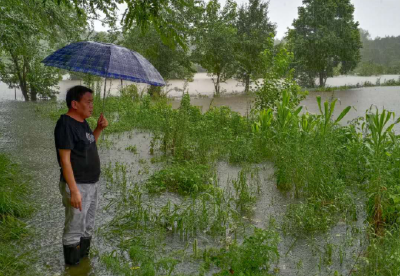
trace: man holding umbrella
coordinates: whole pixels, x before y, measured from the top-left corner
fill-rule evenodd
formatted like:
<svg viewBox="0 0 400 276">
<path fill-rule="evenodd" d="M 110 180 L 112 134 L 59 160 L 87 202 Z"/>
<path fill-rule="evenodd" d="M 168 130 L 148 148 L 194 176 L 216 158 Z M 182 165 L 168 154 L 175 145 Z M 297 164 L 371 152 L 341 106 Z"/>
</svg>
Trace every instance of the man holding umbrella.
<svg viewBox="0 0 400 276">
<path fill-rule="evenodd" d="M 94 217 L 97 201 L 97 189 L 96 184 L 100 174 L 100 163 L 97 151 L 96 142 L 101 132 L 108 124 L 106 119 L 101 114 L 95 131 L 91 131 L 85 119 L 91 116 L 93 105 L 92 89 L 81 86 L 77 86 L 70 89 L 67 94 L 67 105 L 70 111 L 60 117 L 55 130 L 55 135 L 57 155 L 61 169 L 60 190 L 63 196 L 63 202 L 66 212 L 66 218 L 63 239 L 65 262 L 69 264 L 77 264 L 82 256 L 87 255 L 94 226 Z M 86 41 L 80 41 L 68 45 L 47 56 L 42 62 L 47 66 L 57 67 L 62 69 L 104 77 L 103 111 L 105 106 L 107 78 L 118 79 L 158 86 L 165 86 L 165 81 L 155 67 L 139 53 L 114 44 Z"/>
<path fill-rule="evenodd" d="M 59 186 L 62 197 L 62 201 L 65 208 L 65 225 L 62 239 L 65 263 L 69 265 L 74 265 L 79 264 L 81 258 L 88 255 L 92 236 L 94 231 L 95 214 L 97 206 L 97 184 L 100 174 L 100 161 L 96 143 L 101 133 L 108 125 L 106 118 L 101 114 L 97 122 L 97 126 L 93 132 L 86 121 L 92 114 L 93 110 L 93 91 L 89 88 L 82 86 L 74 86 L 68 90 L 66 97 L 66 103 L 69 109 L 67 113 L 60 116 L 54 131 L 56 150 L 61 173 Z"/>
</svg>

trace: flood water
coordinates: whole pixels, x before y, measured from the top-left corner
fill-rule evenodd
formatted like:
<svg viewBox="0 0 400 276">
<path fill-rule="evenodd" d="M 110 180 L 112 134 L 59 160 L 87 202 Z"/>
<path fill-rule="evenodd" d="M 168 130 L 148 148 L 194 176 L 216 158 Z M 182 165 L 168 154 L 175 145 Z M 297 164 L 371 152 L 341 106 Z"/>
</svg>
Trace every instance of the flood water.
<svg viewBox="0 0 400 276">
<path fill-rule="evenodd" d="M 39 117 L 35 112 L 35 104 L 14 100 L 14 90 L 8 88 L 0 82 L 0 150 L 10 154 L 32 178 L 34 187 L 31 199 L 37 210 L 32 218 L 27 221 L 28 226 L 33 232 L 33 237 L 26 246 L 28 250 L 35 252 L 41 257 L 31 268 L 41 275 L 112 275 L 99 261 L 95 255 L 90 261 L 85 261 L 79 268 L 65 269 L 62 254 L 61 238 L 63 221 L 63 209 L 58 189 L 58 167 L 54 150 L 53 132 L 55 123 L 49 119 Z M 352 230 L 356 227 L 362 233 L 364 216 L 363 212 L 364 208 L 360 202 L 358 221 L 352 226 L 341 223 L 331 229 L 330 233 L 308 240 L 296 240 L 286 237 L 279 247 L 281 258 L 277 266 L 280 271 L 279 275 L 331 275 L 335 269 L 344 274 L 348 274 L 362 245 L 362 234 L 355 235 Z M 151 133 L 134 131 L 127 133 L 107 136 L 107 140 L 113 141 L 110 145 L 104 144 L 100 145 L 100 155 L 103 166 L 113 165 L 117 162 L 126 165 L 134 181 L 143 182 L 155 171 L 162 167 L 162 163 L 153 164 L 149 153 Z M 321 93 L 311 92 L 301 104 L 308 112 L 319 113 L 315 97 L 319 95 L 325 100 L 339 99 L 334 115 L 336 116 L 347 106 L 354 107 L 345 118 L 345 122 L 364 115 L 366 110 L 373 104 L 380 108 L 385 108 L 400 114 L 400 87 L 373 87 Z M 188 84 L 187 88 L 192 97 L 191 103 L 205 111 L 214 106 L 227 106 L 244 115 L 251 109 L 253 97 L 241 94 L 243 86 L 232 80 L 222 86 L 226 91 L 225 95 L 212 99 L 213 89 L 211 80 L 204 74 L 196 74 L 194 82 Z M 263 228 L 271 217 L 278 219 L 283 215 L 286 208 L 293 201 L 279 192 L 275 185 L 273 164 L 259 164 L 260 178 L 263 184 L 261 195 L 255 206 L 255 211 L 250 223 Z M 114 216 L 113 210 L 106 207 L 115 196 L 107 188 L 106 182 L 103 177 L 100 181 L 101 200 L 97 217 L 97 227 L 101 228 Z M 347 247 L 344 252 L 345 260 L 342 265 L 336 257 L 331 267 L 320 268 L 321 254 L 315 248 L 322 250 L 329 241 L 338 251 L 345 243 Z M 218 176 L 221 183 L 236 177 L 241 168 L 220 161 L 217 165 Z M 360 83 L 367 81 L 374 83 L 378 77 L 349 77 L 328 78 L 328 85 L 335 86 Z M 183 81 L 171 81 L 169 96 L 174 97 L 171 101 L 172 107 L 179 107 Z M 99 234 L 93 239 L 94 246 L 100 254 L 113 250 L 113 245 Z M 166 192 L 159 197 L 160 206 L 168 200 L 179 204 L 181 197 Z M 62 81 L 59 86 L 61 92 L 58 98 L 63 99 L 68 88 L 81 82 L 77 81 Z M 115 94 L 120 85 L 119 81 L 113 81 L 110 92 Z M 136 146 L 137 154 L 124 149 L 129 146 Z M 385 79 L 397 79 L 399 76 L 381 76 L 381 83 Z M 181 272 L 190 272 L 190 269 L 182 265 Z M 22 101 L 21 96 L 17 94 L 17 98 Z"/>
<path fill-rule="evenodd" d="M 183 80 L 169 80 L 164 90 L 164 92 L 170 97 L 181 97 L 183 90 L 194 96 L 212 96 L 214 92 L 214 88 L 212 78 L 205 73 L 196 73 L 193 78 L 193 81 L 185 83 Z M 361 77 L 359 76 L 340 76 L 327 79 L 327 86 L 361 85 L 367 81 L 373 84 L 379 79 L 382 84 L 386 80 L 399 80 L 400 75 L 382 75 L 380 76 Z M 54 90 L 59 92 L 56 98 L 64 100 L 67 89 L 75 85 L 83 85 L 83 82 L 78 80 L 66 80 L 70 77 L 66 74 L 63 79 Z M 23 97 L 19 89 L 11 89 L 4 83 L 0 82 L 0 100 L 13 100 L 17 97 L 17 100 L 23 100 Z M 221 83 L 221 94 L 231 94 L 242 93 L 244 90 L 244 86 L 239 82 L 230 78 L 225 83 Z M 117 96 L 121 86 L 121 81 L 116 79 L 109 79 L 107 82 L 107 92 Z M 137 84 L 139 91 L 147 89 L 147 85 L 142 84 Z M 123 81 L 122 85 L 125 86 L 133 83 L 129 81 Z M 104 85 L 104 81 L 101 81 L 101 85 Z"/>
</svg>

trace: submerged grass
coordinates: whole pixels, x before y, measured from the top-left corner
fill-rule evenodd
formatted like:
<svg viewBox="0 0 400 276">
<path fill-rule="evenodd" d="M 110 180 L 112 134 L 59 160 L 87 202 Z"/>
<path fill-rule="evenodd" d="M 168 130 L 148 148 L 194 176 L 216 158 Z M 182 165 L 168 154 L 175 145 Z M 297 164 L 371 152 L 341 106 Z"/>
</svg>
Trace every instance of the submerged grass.
<svg viewBox="0 0 400 276">
<path fill-rule="evenodd" d="M 214 263 L 206 256 L 203 263 L 219 267 L 221 275 L 229 274 L 231 269 L 246 275 L 256 275 L 256 271 L 246 268 L 247 263 L 241 263 L 250 234 L 246 230 L 248 223 L 243 222 L 242 215 L 250 212 L 259 194 L 260 184 L 251 186 L 244 171 L 230 185 L 230 189 L 222 189 L 216 182 L 214 174 L 216 162 L 222 160 L 246 166 L 258 162 L 272 161 L 275 166 L 277 186 L 284 194 L 301 200 L 289 205 L 283 224 L 284 233 L 299 237 L 326 232 L 340 220 L 350 224 L 358 218 L 354 200 L 360 192 L 368 195 L 366 201 L 368 222 L 371 227 L 369 250 L 356 260 L 375 264 L 374 270 L 364 266 L 369 275 L 379 275 L 383 264 L 375 254 L 383 254 L 383 247 L 396 233 L 397 225 L 400 221 L 400 138 L 393 133 L 393 126 L 399 121 L 391 122 L 395 114 L 385 111 L 369 110 L 364 119 L 360 118 L 345 126 L 338 125 L 351 107 L 347 107 L 336 119 L 332 119 L 336 101 L 322 103 L 321 98 L 317 98 L 320 114 L 300 114 L 301 109 L 293 106 L 290 93 L 283 91 L 282 96 L 268 109 L 254 110 L 245 118 L 227 107 L 213 108 L 202 114 L 198 108 L 191 106 L 189 94 L 184 95 L 179 109 L 172 109 L 164 98 L 154 102 L 148 97 L 139 98 L 124 94 L 120 97 L 110 97 L 106 99 L 107 113 L 110 123 L 107 134 L 135 129 L 145 129 L 153 132 L 150 153 L 162 153 L 165 167 L 151 176 L 145 185 L 135 184 L 127 187 L 126 177 L 117 177 L 110 171 L 109 176 L 124 191 L 116 204 L 120 210 L 109 226 L 109 233 L 117 233 L 127 240 L 142 237 L 142 242 L 146 240 L 144 232 L 155 233 L 160 237 L 177 235 L 186 244 L 194 244 L 201 235 L 224 240 L 235 237 L 235 241 L 230 250 L 224 251 L 219 247 L 214 250 Z M 178 263 L 177 258 L 162 261 L 166 254 L 155 254 L 165 250 L 161 242 L 151 244 L 146 243 L 141 248 L 153 256 L 152 264 L 135 264 L 168 275 Z M 116 271 L 133 275 L 145 275 L 138 269 L 132 269 L 135 257 L 121 257 L 122 251 L 131 250 L 122 243 L 120 252 L 107 254 L 104 261 Z M 157 208 L 149 192 L 175 192 L 180 195 L 181 203 L 169 203 Z M 55 119 L 66 110 L 53 104 L 51 108 L 42 105 L 37 111 Z M 388 267 L 392 267 L 386 275 L 395 275 L 398 267 L 393 257 Z M 270 255 L 276 248 L 277 242 L 273 239 L 268 243 Z M 218 260 L 222 263 L 236 262 L 238 267 L 219 265 Z M 100 97 L 95 97 L 95 106 L 100 106 Z M 392 242 L 393 252 L 397 252 L 397 243 Z M 95 109 L 95 117 L 99 115 L 99 110 Z M 259 257 L 267 263 L 260 252 Z M 115 173 L 126 173 L 125 169 Z M 126 150 L 135 151 L 133 147 Z"/>
<path fill-rule="evenodd" d="M 0 275 L 30 275 L 29 268 L 28 256 L 21 251 L 21 244 L 29 233 L 24 222 L 20 219 L 28 216 L 32 211 L 32 206 L 27 200 L 27 196 L 29 192 L 29 185 L 19 166 L 11 161 L 8 156 L 4 154 L 0 154 Z"/>
</svg>

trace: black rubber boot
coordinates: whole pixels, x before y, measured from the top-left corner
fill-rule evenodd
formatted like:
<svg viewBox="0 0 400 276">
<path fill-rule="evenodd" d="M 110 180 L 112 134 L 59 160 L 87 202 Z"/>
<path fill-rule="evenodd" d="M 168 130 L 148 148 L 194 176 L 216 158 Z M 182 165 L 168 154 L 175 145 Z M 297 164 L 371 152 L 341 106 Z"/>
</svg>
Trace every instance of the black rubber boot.
<svg viewBox="0 0 400 276">
<path fill-rule="evenodd" d="M 86 257 L 89 255 L 90 245 L 91 241 L 91 237 L 81 237 L 80 242 L 80 248 L 81 246 L 80 252 L 80 256 L 81 258 Z"/>
<path fill-rule="evenodd" d="M 75 265 L 79 264 L 80 260 L 81 247 L 79 242 L 78 244 L 67 245 L 63 245 L 64 257 L 66 266 L 67 265 Z"/>
</svg>

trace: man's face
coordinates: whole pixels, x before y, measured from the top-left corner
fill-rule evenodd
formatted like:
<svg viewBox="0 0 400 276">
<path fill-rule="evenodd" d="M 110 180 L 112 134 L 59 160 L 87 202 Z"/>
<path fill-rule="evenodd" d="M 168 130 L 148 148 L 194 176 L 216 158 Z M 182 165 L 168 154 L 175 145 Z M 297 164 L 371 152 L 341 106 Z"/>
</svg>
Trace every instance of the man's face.
<svg viewBox="0 0 400 276">
<path fill-rule="evenodd" d="M 88 118 L 92 115 L 93 109 L 93 94 L 89 92 L 86 92 L 82 97 L 78 103 L 78 101 L 74 101 L 75 103 L 75 107 L 74 107 L 79 114 L 80 114 L 82 118 Z"/>
</svg>

